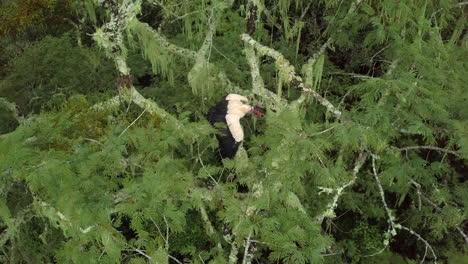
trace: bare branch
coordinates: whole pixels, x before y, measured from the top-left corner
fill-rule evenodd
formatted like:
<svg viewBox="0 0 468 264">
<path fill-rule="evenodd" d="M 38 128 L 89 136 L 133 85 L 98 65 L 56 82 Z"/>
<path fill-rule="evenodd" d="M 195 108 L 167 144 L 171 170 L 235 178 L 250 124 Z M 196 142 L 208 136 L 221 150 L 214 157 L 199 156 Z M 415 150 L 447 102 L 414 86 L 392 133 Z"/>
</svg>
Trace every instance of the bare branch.
<svg viewBox="0 0 468 264">
<path fill-rule="evenodd" d="M 435 253 L 435 252 L 432 247 L 428 242 L 427 240 L 426 240 L 420 235 L 410 228 L 403 226 L 399 224 L 398 223 L 395 227 L 398 229 L 402 229 L 407 231 L 418 238 L 418 239 L 424 243 L 426 247 L 430 250 L 432 254 L 434 259 L 434 263 L 437 263 L 437 257 Z"/>
<path fill-rule="evenodd" d="M 136 123 L 147 110 L 147 108 L 144 108 L 143 112 L 130 124 L 123 130 L 119 136 L 120 137 L 132 126 Z"/>
<path fill-rule="evenodd" d="M 334 129 L 335 127 L 336 129 L 336 126 L 332 126 L 324 130 L 310 135 L 311 136 L 317 136 L 325 133 L 329 131 Z"/>
<path fill-rule="evenodd" d="M 83 138 L 83 140 L 89 141 L 97 144 L 102 145 L 102 143 L 94 139 L 88 138 Z"/>
<path fill-rule="evenodd" d="M 134 249 L 133 250 L 146 258 L 150 260 L 152 259 L 151 256 L 148 255 L 143 251 L 139 249 L 136 248 Z"/>
<path fill-rule="evenodd" d="M 453 151 L 448 149 L 441 148 L 433 146 L 408 146 L 410 147 L 396 148 L 395 148 L 396 150 L 401 151 L 406 151 L 413 150 L 424 149 L 433 150 L 450 154 L 454 155 L 458 157 L 459 157 L 459 153 L 457 151 Z"/>
<path fill-rule="evenodd" d="M 135 248 L 132 250 L 138 253 L 143 256 L 149 260 L 152 260 L 152 257 L 148 255 L 142 250 Z M 168 254 L 167 253 L 168 258 L 172 259 L 174 261 L 179 264 L 183 264 L 183 263 L 174 257 Z"/>
<path fill-rule="evenodd" d="M 183 264 L 183 263 L 171 255 L 167 254 L 168 257 L 173 260 L 177 263 L 179 264 Z"/>
<path fill-rule="evenodd" d="M 154 220 L 151 216 L 150 219 L 153 223 L 157 229 L 160 235 L 164 241 L 166 246 L 166 251 L 168 248 L 168 240 L 163 234 L 159 226 Z"/>
</svg>

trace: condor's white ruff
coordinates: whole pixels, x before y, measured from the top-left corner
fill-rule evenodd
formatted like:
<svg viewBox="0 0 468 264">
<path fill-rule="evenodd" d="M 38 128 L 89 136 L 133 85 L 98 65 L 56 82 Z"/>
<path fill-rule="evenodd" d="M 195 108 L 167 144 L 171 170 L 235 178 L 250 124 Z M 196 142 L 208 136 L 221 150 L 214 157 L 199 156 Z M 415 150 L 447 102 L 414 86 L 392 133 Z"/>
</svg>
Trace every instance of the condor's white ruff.
<svg viewBox="0 0 468 264">
<path fill-rule="evenodd" d="M 240 119 L 248 113 L 252 111 L 252 106 L 247 104 L 248 100 L 246 97 L 236 94 L 230 94 L 225 98 L 228 102 L 227 107 L 227 113 L 225 117 L 227 125 L 232 135 L 236 142 L 241 142 L 244 138 L 244 134 L 243 129 L 240 123 Z"/>
</svg>

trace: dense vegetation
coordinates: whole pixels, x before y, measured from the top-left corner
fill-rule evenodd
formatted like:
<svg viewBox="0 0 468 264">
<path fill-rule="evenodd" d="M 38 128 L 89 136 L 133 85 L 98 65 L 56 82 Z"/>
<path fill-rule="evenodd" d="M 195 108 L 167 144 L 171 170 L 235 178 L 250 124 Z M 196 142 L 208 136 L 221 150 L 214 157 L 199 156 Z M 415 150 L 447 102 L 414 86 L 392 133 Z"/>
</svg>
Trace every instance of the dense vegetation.
<svg viewBox="0 0 468 264">
<path fill-rule="evenodd" d="M 89 0 L 9 0 L 0 2 L 0 263 L 410 263 L 468 263 L 468 90 L 468 70 L 467 3 L 453 0 L 378 1 L 370 0 Z M 263 118 L 245 117 L 242 122 L 247 137 L 234 160 L 218 160 L 216 131 L 205 119 L 208 109 L 227 93 L 240 93 L 268 110 Z"/>
</svg>

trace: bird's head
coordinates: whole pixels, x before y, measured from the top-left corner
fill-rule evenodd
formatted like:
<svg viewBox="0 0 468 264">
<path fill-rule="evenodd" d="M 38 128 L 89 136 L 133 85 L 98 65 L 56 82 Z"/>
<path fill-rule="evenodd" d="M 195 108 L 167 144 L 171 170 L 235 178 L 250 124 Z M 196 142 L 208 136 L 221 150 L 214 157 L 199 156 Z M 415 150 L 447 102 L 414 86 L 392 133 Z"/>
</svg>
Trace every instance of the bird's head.
<svg viewBox="0 0 468 264">
<path fill-rule="evenodd" d="M 252 106 L 251 109 L 250 113 L 254 114 L 260 117 L 263 117 L 265 111 L 263 111 L 265 110 L 257 106 Z"/>
<path fill-rule="evenodd" d="M 260 117 L 264 116 L 264 109 L 260 107 L 255 105 L 253 106 L 249 105 L 248 99 L 246 97 L 236 94 L 229 94 L 226 98 L 226 100 L 230 102 L 228 106 L 228 108 L 232 111 L 228 111 L 232 113 L 237 112 L 241 113 L 242 116 L 246 114 L 254 114 Z"/>
</svg>

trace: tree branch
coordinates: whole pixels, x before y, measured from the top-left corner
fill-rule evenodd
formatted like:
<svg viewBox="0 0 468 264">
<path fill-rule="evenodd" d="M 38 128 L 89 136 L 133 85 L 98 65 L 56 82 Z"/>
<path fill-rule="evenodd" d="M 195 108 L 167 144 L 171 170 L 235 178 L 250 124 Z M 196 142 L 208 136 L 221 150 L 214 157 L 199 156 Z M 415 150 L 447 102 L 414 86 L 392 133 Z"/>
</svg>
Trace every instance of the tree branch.
<svg viewBox="0 0 468 264">
<path fill-rule="evenodd" d="M 442 152 L 454 155 L 458 157 L 460 157 L 458 152 L 456 151 L 449 150 L 444 148 L 441 148 L 433 146 L 407 146 L 409 147 L 398 148 L 394 148 L 395 150 L 400 151 L 405 151 L 423 149 L 434 150 L 440 152 Z"/>
<path fill-rule="evenodd" d="M 419 196 L 423 198 L 422 199 L 434 207 L 438 212 L 442 212 L 442 208 L 441 208 L 436 204 L 428 198 L 422 193 L 421 192 Z M 455 226 L 456 229 L 464 239 L 467 244 L 468 244 L 468 236 L 464 233 L 463 229 L 458 226 Z M 420 187 L 420 184 L 412 180 L 413 185 L 415 185 L 417 189 L 418 188 Z"/>
<path fill-rule="evenodd" d="M 355 183 L 359 171 L 365 162 L 369 154 L 366 152 L 361 152 L 358 157 L 355 163 L 352 174 L 353 176 L 352 180 L 347 183 L 344 185 L 336 189 L 332 190 L 328 190 L 328 192 L 332 192 L 335 191 L 336 193 L 334 197 L 333 198 L 332 202 L 328 203 L 327 210 L 316 218 L 318 223 L 322 223 L 324 218 L 327 217 L 335 217 L 335 215 L 334 211 L 338 205 L 338 201 L 344 190 L 348 187 Z"/>
<path fill-rule="evenodd" d="M 277 109 L 285 107 L 287 103 L 284 99 L 274 93 L 270 91 L 265 88 L 263 80 L 260 74 L 258 58 L 253 47 L 250 44 L 246 43 L 244 50 L 248 64 L 249 63 L 250 68 L 250 72 L 252 80 L 252 92 L 257 95 L 261 97 L 269 100 L 273 107 Z"/>
<path fill-rule="evenodd" d="M 231 245 L 231 248 L 229 256 L 229 263 L 232 264 L 236 264 L 238 260 L 237 255 L 239 250 L 233 234 L 232 235 L 232 231 L 229 228 L 225 227 L 224 229 L 224 233 L 223 237 L 227 243 Z"/>
<path fill-rule="evenodd" d="M 437 263 L 437 257 L 431 245 L 423 238 L 416 232 L 410 228 L 402 225 L 395 222 L 395 218 L 387 205 L 383 188 L 379 179 L 375 165 L 375 160 L 379 158 L 375 155 L 371 154 L 372 156 L 372 166 L 373 174 L 378 186 L 382 202 L 385 210 L 387 214 L 390 228 L 389 237 L 384 241 L 384 245 L 387 246 L 391 237 L 395 236 L 397 234 L 396 229 L 401 229 L 405 230 L 409 232 L 413 235 L 417 237 L 418 240 L 422 241 L 425 245 L 427 251 L 427 247 L 431 252 L 434 259 L 434 263 Z"/>
<path fill-rule="evenodd" d="M 259 43 L 247 34 L 242 34 L 241 39 L 245 42 L 251 45 L 262 55 L 266 55 L 271 57 L 275 59 L 276 65 L 288 81 L 301 90 L 308 93 L 312 96 L 329 111 L 339 119 L 342 119 L 342 113 L 330 102 L 310 87 L 303 83 L 302 79 L 296 73 L 293 66 L 290 63 L 282 54 L 275 50 L 265 46 Z"/>
<path fill-rule="evenodd" d="M 214 237 L 215 235 L 215 230 L 209 219 L 207 212 L 204 205 L 202 201 L 200 201 L 200 203 L 199 208 L 202 219 L 205 223 L 205 226 L 208 232 L 208 234 L 210 237 Z M 222 250 L 222 245 L 218 241 L 217 246 L 218 248 Z"/>
<path fill-rule="evenodd" d="M 247 26 L 246 30 L 247 34 L 252 35 L 255 33 L 256 29 L 256 25 L 258 18 L 258 13 L 257 15 L 258 9 L 257 4 L 255 0 L 249 0 L 247 7 L 248 11 L 247 12 Z"/>
<path fill-rule="evenodd" d="M 144 108 L 143 112 L 130 124 L 123 130 L 119 136 L 120 137 L 132 126 L 138 121 L 147 110 L 147 108 Z"/>
<path fill-rule="evenodd" d="M 245 249 L 244 250 L 244 254 L 242 264 L 250 264 L 253 256 L 249 251 L 249 249 L 251 242 L 251 234 L 249 234 L 247 238 L 245 243 L 244 244 Z"/>
<path fill-rule="evenodd" d="M 169 51 L 182 57 L 191 59 L 195 59 L 197 53 L 194 51 L 177 46 L 171 43 L 162 35 L 156 30 L 146 23 L 141 22 L 135 19 L 130 22 L 129 27 L 132 33 L 136 34 L 141 37 L 143 35 L 150 35 L 154 40 L 156 42 L 163 48 Z"/>
</svg>

